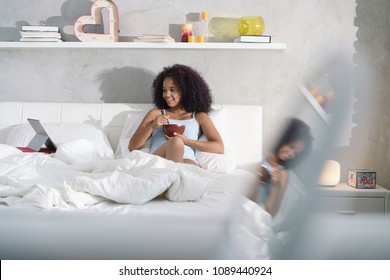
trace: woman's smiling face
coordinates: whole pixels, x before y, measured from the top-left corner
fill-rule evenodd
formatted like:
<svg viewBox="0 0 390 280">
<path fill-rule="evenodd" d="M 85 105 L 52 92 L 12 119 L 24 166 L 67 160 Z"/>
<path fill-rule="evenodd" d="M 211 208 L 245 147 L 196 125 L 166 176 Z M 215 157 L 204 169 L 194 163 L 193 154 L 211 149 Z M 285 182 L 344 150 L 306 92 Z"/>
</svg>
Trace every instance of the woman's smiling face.
<svg viewBox="0 0 390 280">
<path fill-rule="evenodd" d="M 175 107 L 181 104 L 181 94 L 179 89 L 175 83 L 172 77 L 168 77 L 164 79 L 163 84 L 163 97 L 169 107 Z"/>
<path fill-rule="evenodd" d="M 296 141 L 285 144 L 281 146 L 277 153 L 277 157 L 281 160 L 283 161 L 287 161 L 293 159 L 300 153 L 303 151 L 305 144 L 305 142 L 301 140 L 297 141 Z"/>
</svg>

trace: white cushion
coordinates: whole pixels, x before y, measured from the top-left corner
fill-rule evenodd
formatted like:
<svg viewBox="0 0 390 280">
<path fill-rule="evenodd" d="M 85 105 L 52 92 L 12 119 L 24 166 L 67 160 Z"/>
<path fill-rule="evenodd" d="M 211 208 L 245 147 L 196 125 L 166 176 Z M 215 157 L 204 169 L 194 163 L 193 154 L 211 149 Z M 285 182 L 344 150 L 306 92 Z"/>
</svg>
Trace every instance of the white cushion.
<svg viewBox="0 0 390 280">
<path fill-rule="evenodd" d="M 209 116 L 220 135 L 223 141 L 224 145 L 224 154 L 208 153 L 197 150 L 195 154 L 197 160 L 200 166 L 212 172 L 219 173 L 226 173 L 231 171 L 235 169 L 235 164 L 234 153 L 232 145 L 230 139 L 228 131 L 227 118 L 227 113 L 225 108 L 220 108 L 222 109 L 212 110 L 209 114 Z M 206 135 L 201 135 L 199 139 L 201 141 L 207 141 Z"/>
<path fill-rule="evenodd" d="M 233 154 L 220 154 L 203 152 L 197 151 L 196 154 L 196 158 L 198 162 L 201 167 L 215 173 L 227 173 L 235 169 L 235 166 Z"/>
<path fill-rule="evenodd" d="M 6 144 L 8 137 L 9 134 L 12 128 L 12 126 L 10 126 L 0 129 L 0 143 L 5 144 Z"/>
<path fill-rule="evenodd" d="M 56 153 L 54 154 L 54 158 L 62 161 L 68 164 L 74 164 L 86 162 L 95 161 L 102 158 L 99 154 L 96 147 L 95 143 L 90 140 L 83 139 L 79 139 L 60 144 L 57 149 Z"/>
<path fill-rule="evenodd" d="M 22 153 L 22 151 L 12 146 L 5 144 L 0 144 L 0 159 L 3 158 L 7 157 L 7 156 L 19 153 Z"/>
<path fill-rule="evenodd" d="M 144 117 L 148 111 L 135 111 L 137 112 L 132 112 L 128 114 L 127 118 L 123 127 L 120 137 L 117 150 L 116 149 L 115 156 L 118 158 L 123 157 L 127 157 L 127 156 L 130 152 L 128 149 L 128 145 L 131 138 L 142 121 Z M 150 153 L 150 140 L 148 140 L 145 144 L 143 148 L 141 150 L 145 152 Z"/>
<path fill-rule="evenodd" d="M 42 123 L 45 129 L 55 144 L 59 145 L 59 144 L 75 140 L 83 139 L 92 141 L 95 145 L 97 152 L 101 157 L 110 158 L 114 158 L 114 153 L 104 132 L 100 129 L 92 125 L 84 123 Z M 21 124 L 13 126 L 9 133 L 6 144 L 16 147 L 23 147 L 27 146 L 35 134 L 35 133 L 30 124 Z"/>
</svg>

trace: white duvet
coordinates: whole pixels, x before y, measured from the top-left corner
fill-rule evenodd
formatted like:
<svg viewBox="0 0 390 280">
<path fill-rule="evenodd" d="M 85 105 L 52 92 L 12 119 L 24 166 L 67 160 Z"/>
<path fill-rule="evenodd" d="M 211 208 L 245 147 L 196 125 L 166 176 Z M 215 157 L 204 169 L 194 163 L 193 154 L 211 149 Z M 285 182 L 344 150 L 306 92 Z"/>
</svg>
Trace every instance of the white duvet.
<svg viewBox="0 0 390 280">
<path fill-rule="evenodd" d="M 213 175 L 207 171 L 191 165 L 172 162 L 156 156 L 139 151 L 134 151 L 127 158 L 104 160 L 79 164 L 70 165 L 52 157 L 41 153 L 16 153 L 0 159 L 0 201 L 10 206 L 34 206 L 44 208 L 60 207 L 65 208 L 82 208 L 106 200 L 128 204 L 143 204 L 163 194 L 170 201 L 192 201 L 199 200 L 205 193 L 214 180 Z"/>
<path fill-rule="evenodd" d="M 0 247 L 13 249 L 3 251 L 4 257 L 25 258 L 27 254 L 40 258 L 57 258 L 63 254 L 68 258 L 151 258 L 194 258 L 268 259 L 270 256 L 268 243 L 273 234 L 271 227 L 271 217 L 260 207 L 242 194 L 244 187 L 252 185 L 253 174 L 242 169 L 222 176 L 216 176 L 207 171 L 192 165 L 176 163 L 139 151 L 130 154 L 128 158 L 103 160 L 71 165 L 47 155 L 39 153 L 14 153 L 0 158 L 0 209 L 0 224 L 4 238 L 0 238 Z M 41 222 L 46 223 L 50 217 L 56 217 L 57 224 L 50 231 L 42 231 Z M 121 246 L 111 247 L 112 243 L 103 242 L 95 246 L 90 244 L 90 234 L 100 240 L 114 240 Z M 26 231 L 21 244 L 19 238 L 13 239 L 14 233 L 21 224 Z M 41 236 L 28 244 L 35 244 L 30 251 L 21 245 L 30 240 L 30 236 Z M 103 219 L 109 216 L 110 227 L 101 226 L 101 221 L 93 223 L 94 219 Z M 105 248 L 97 255 L 85 255 L 91 248 L 87 246 L 95 248 Z M 65 225 L 64 232 L 51 232 L 58 227 L 58 223 Z M 84 222 L 79 222 L 84 218 L 88 221 L 84 236 L 82 235 Z M 110 237 L 116 232 L 123 232 L 123 237 Z M 51 249 L 42 253 L 38 253 L 43 246 Z M 5 206 L 26 206 L 26 210 Z M 51 211 L 39 211 L 39 208 L 51 208 Z M 115 230 L 115 219 L 119 219 L 120 223 Z M 62 241 L 60 244 L 55 242 L 59 236 Z M 80 242 L 75 246 L 75 235 Z M 79 210 L 75 211 L 63 211 L 70 208 Z M 31 206 L 38 207 L 34 212 Z M 207 223 L 209 218 L 213 224 Z M 52 241 L 48 247 L 48 240 Z"/>
</svg>

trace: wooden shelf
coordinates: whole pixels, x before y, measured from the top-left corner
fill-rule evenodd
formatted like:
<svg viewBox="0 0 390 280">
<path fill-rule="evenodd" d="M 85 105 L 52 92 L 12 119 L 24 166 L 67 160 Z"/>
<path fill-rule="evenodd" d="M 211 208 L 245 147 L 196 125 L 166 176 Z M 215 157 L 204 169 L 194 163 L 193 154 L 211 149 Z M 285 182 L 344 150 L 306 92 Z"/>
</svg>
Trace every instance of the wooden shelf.
<svg viewBox="0 0 390 280">
<path fill-rule="evenodd" d="M 286 49 L 286 44 L 284 43 L 256 44 L 258 43 L 144 43 L 122 42 L 0 42 L 0 49 L 41 49 L 56 48 L 60 49 L 64 48 L 85 49 L 95 49 L 93 48 L 102 49 L 188 49 L 195 50 L 200 49 L 204 50 L 205 49 L 245 50 L 282 50 Z"/>
</svg>

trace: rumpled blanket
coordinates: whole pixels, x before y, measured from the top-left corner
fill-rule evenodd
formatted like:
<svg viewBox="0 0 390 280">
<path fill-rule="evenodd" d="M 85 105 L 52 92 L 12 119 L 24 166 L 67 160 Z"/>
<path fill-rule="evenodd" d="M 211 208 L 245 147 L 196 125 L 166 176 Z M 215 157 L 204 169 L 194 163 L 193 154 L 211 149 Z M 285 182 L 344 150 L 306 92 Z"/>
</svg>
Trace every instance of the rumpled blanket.
<svg viewBox="0 0 390 280">
<path fill-rule="evenodd" d="M 44 208 L 60 207 L 65 208 L 80 208 L 97 203 L 104 200 L 111 200 L 118 203 L 143 204 L 163 194 L 168 199 L 172 201 L 192 201 L 199 200 L 206 193 L 208 188 L 214 182 L 214 176 L 209 172 L 196 166 L 174 162 L 140 151 L 133 151 L 127 158 L 117 159 L 110 159 L 71 165 L 65 163 L 48 155 L 40 153 L 18 153 L 0 159 L 0 203 L 4 203 L 10 206 L 34 206 Z"/>
</svg>

